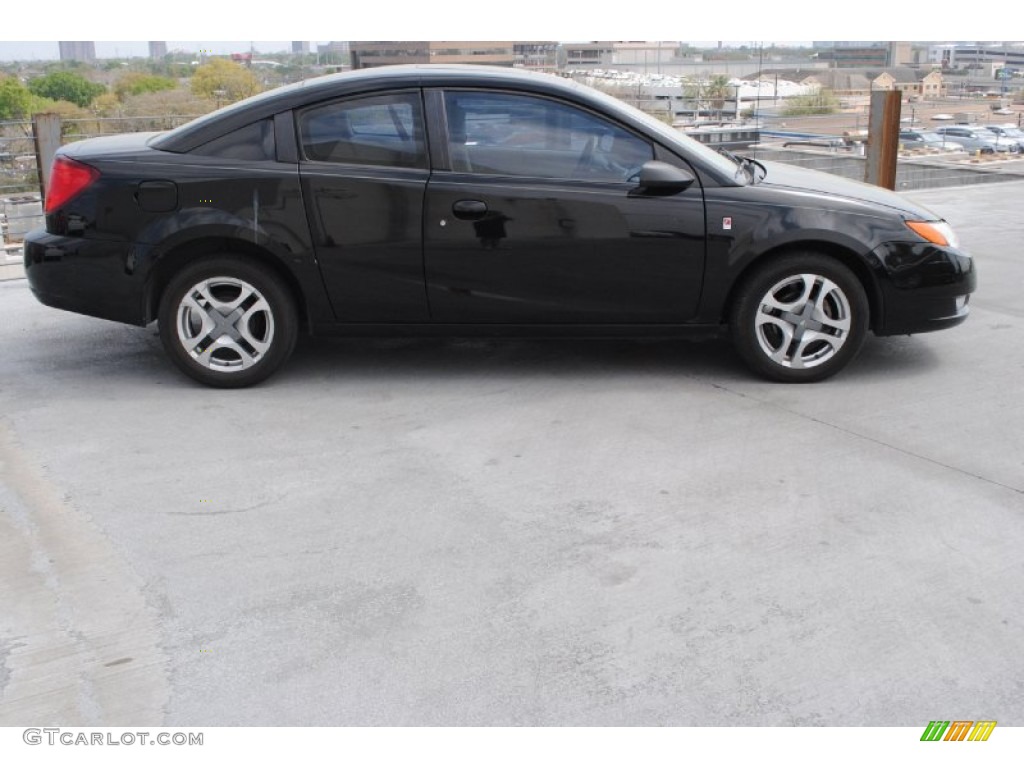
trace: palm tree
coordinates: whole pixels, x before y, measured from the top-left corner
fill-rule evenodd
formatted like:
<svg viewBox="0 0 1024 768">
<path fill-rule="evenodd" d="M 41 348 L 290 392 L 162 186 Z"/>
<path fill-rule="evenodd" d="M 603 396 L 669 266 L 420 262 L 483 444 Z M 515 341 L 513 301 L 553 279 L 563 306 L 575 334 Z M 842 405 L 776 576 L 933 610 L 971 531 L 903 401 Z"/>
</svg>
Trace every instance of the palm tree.
<svg viewBox="0 0 1024 768">
<path fill-rule="evenodd" d="M 720 119 L 725 102 L 732 93 L 729 78 L 723 75 L 716 75 L 709 80 L 705 88 L 705 96 L 710 100 L 712 108 L 718 111 Z"/>
</svg>

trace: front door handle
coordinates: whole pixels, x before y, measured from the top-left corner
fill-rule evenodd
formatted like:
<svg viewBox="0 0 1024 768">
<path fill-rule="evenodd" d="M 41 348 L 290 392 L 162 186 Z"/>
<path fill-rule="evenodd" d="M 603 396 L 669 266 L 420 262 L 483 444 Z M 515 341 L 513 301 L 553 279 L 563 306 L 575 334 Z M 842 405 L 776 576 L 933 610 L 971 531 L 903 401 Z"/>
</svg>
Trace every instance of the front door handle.
<svg viewBox="0 0 1024 768">
<path fill-rule="evenodd" d="M 487 206 L 484 202 L 476 200 L 459 200 L 454 203 L 452 207 L 452 211 L 455 217 L 464 220 L 477 220 L 483 218 L 487 212 Z"/>
</svg>

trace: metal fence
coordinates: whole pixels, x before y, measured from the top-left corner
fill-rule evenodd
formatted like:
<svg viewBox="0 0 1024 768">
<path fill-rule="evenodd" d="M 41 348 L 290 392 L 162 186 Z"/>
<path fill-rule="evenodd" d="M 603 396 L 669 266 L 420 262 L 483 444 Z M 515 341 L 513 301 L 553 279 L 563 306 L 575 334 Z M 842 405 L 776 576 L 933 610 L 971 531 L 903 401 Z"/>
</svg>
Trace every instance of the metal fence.
<svg viewBox="0 0 1024 768">
<path fill-rule="evenodd" d="M 35 150 L 35 138 L 32 120 L 0 122 L 0 198 L 16 195 L 39 193 L 39 172 Z M 61 121 L 61 143 L 68 143 L 84 139 L 120 133 L 168 130 L 195 118 L 197 115 L 172 115 L 168 116 L 97 117 L 66 119 Z"/>
<path fill-rule="evenodd" d="M 27 232 L 43 224 L 41 184 L 33 122 L 29 120 L 0 122 L 0 265 L 10 260 Z M 168 130 L 193 119 L 195 115 L 174 115 L 170 116 L 95 117 L 60 120 L 60 143 L 64 144 L 79 140 L 121 133 Z"/>
</svg>

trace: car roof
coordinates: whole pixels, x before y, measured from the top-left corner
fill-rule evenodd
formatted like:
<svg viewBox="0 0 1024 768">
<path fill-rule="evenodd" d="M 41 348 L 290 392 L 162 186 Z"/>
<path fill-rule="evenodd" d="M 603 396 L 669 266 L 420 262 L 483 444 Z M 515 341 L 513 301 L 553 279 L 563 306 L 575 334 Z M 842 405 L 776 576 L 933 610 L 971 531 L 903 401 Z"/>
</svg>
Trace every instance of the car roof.
<svg viewBox="0 0 1024 768">
<path fill-rule="evenodd" d="M 385 66 L 324 76 L 281 87 L 249 98 L 199 118 L 153 138 L 148 143 L 152 148 L 181 153 L 189 152 L 206 143 L 259 120 L 270 118 L 279 113 L 317 103 L 380 90 L 444 87 L 482 87 L 515 90 L 561 98 L 615 119 L 676 152 L 682 151 L 688 159 L 705 173 L 707 181 L 728 185 L 735 184 L 736 166 L 731 162 L 724 162 L 717 152 L 678 132 L 656 118 L 648 116 L 614 97 L 564 77 L 512 68 L 478 65 L 442 65 L 419 64 Z"/>
<path fill-rule="evenodd" d="M 208 114 L 160 135 L 150 142 L 150 146 L 167 151 L 186 152 L 236 129 L 286 110 L 321 101 L 385 87 L 398 89 L 418 87 L 486 85 L 490 87 L 527 88 L 534 92 L 544 92 L 554 95 L 570 95 L 585 102 L 590 90 L 566 78 L 505 67 L 478 65 L 446 65 L 415 64 L 368 68 L 312 78 L 255 95 Z"/>
</svg>

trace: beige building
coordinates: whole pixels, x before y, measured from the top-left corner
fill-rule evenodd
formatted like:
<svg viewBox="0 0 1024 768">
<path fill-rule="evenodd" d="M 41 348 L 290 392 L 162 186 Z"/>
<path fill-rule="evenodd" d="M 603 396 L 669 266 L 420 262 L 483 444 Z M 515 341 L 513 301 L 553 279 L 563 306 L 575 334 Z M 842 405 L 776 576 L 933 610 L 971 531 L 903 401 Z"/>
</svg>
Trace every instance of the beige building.
<svg viewBox="0 0 1024 768">
<path fill-rule="evenodd" d="M 905 100 L 925 100 L 939 98 L 942 94 L 943 79 L 941 72 L 936 70 L 925 73 L 919 70 L 900 67 L 894 67 L 882 71 L 866 73 L 871 79 L 871 90 L 901 90 Z"/>
<path fill-rule="evenodd" d="M 350 42 L 350 52 L 353 69 L 399 64 L 481 64 L 512 67 L 515 62 L 514 43 L 510 41 L 505 42 L 483 41 L 375 41 L 371 42 Z"/>
<path fill-rule="evenodd" d="M 938 70 L 922 70 L 905 67 L 883 68 L 840 68 L 816 70 L 765 70 L 761 76 L 766 78 L 777 75 L 781 78 L 806 85 L 829 89 L 845 107 L 868 103 L 872 90 L 901 90 L 905 101 L 916 101 L 936 99 L 944 95 L 943 75 Z M 757 75 L 753 73 L 749 79 L 755 79 Z"/>
</svg>

